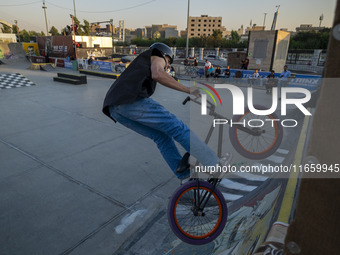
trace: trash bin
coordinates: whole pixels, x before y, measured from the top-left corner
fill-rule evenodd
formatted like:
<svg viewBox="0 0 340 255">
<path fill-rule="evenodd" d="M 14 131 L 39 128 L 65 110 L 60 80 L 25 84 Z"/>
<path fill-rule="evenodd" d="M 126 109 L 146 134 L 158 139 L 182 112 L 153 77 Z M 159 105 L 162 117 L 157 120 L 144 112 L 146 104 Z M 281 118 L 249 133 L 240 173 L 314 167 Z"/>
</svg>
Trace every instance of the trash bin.
<svg viewBox="0 0 340 255">
<path fill-rule="evenodd" d="M 72 63 L 72 70 L 77 71 L 78 69 L 78 64 L 77 60 L 73 60 Z"/>
</svg>

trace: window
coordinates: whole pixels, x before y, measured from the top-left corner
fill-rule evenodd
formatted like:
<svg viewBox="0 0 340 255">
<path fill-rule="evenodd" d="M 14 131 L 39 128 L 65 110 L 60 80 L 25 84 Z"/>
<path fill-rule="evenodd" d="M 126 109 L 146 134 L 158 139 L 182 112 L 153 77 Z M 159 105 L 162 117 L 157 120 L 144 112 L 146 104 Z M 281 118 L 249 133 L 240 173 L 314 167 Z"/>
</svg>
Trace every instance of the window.
<svg viewBox="0 0 340 255">
<path fill-rule="evenodd" d="M 202 30 L 205 31 L 206 31 L 206 29 Z"/>
<path fill-rule="evenodd" d="M 191 29 L 191 31 L 194 31 L 194 29 Z"/>
<path fill-rule="evenodd" d="M 202 24 L 198 24 L 198 27 L 202 26 L 200 25 Z"/>
<path fill-rule="evenodd" d="M 204 27 L 206 27 L 206 24 L 204 24 Z"/>
<path fill-rule="evenodd" d="M 192 18 L 191 22 L 195 22 L 194 18 L 193 20 Z"/>
<path fill-rule="evenodd" d="M 194 25 L 196 24 L 191 24 L 192 27 L 196 26 Z"/>
<path fill-rule="evenodd" d="M 197 30 L 200 31 L 200 29 Z"/>
<path fill-rule="evenodd" d="M 191 36 L 194 36 L 194 33 L 191 33 Z"/>
<path fill-rule="evenodd" d="M 200 36 L 200 33 L 198 33 L 198 36 Z"/>
<path fill-rule="evenodd" d="M 207 20 L 204 20 L 204 22 L 207 22 Z"/>
<path fill-rule="evenodd" d="M 200 18 L 198 21 L 199 22 L 201 22 Z"/>
</svg>

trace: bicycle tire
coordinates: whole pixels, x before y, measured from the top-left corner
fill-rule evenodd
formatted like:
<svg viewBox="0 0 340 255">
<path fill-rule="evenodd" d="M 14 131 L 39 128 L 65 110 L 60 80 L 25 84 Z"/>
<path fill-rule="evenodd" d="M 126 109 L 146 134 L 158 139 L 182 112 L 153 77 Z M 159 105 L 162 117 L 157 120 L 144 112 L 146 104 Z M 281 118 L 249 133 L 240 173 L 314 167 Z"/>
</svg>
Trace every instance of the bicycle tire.
<svg viewBox="0 0 340 255">
<path fill-rule="evenodd" d="M 276 152 L 280 145 L 282 141 L 283 135 L 283 129 L 280 121 L 264 121 L 266 127 L 261 128 L 264 130 L 264 128 L 268 128 L 268 131 L 259 136 L 254 136 L 240 130 L 237 125 L 233 125 L 229 130 L 229 137 L 232 144 L 236 151 L 243 156 L 249 159 L 258 160 L 266 158 Z M 233 123 L 248 119 L 264 119 L 279 120 L 279 117 L 274 113 L 267 115 L 262 116 L 256 115 L 250 112 L 246 107 L 244 115 L 235 115 L 232 119 Z M 259 110 L 264 110 L 268 108 L 258 105 L 253 106 Z M 252 147 L 251 149 L 251 145 L 256 145 L 256 148 Z"/>
<path fill-rule="evenodd" d="M 196 181 L 190 181 L 177 189 L 169 202 L 168 211 L 168 218 L 169 224 L 172 230 L 178 238 L 187 243 L 195 245 L 202 245 L 210 242 L 217 238 L 221 233 L 226 225 L 228 214 L 227 206 L 224 198 L 221 192 L 216 187 L 204 209 L 204 214 L 197 216 L 194 215 L 193 208 L 193 191 L 198 189 Z M 209 192 L 213 189 L 213 185 L 205 181 L 199 181 L 200 193 L 205 192 Z M 188 222 L 193 224 L 187 225 L 187 226 L 183 224 Z M 198 230 L 202 230 L 202 233 L 198 233 Z M 215 214 L 217 217 L 211 214 Z"/>
</svg>

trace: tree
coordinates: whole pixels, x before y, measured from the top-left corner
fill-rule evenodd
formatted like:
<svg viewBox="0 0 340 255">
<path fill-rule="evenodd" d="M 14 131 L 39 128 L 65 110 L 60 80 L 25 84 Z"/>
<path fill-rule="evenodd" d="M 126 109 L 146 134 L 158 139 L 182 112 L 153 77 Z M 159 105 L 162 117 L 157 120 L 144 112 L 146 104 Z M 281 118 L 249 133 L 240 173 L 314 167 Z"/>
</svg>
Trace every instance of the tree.
<svg viewBox="0 0 340 255">
<path fill-rule="evenodd" d="M 20 35 L 22 43 L 23 42 L 30 42 L 30 36 L 28 32 L 24 29 L 25 30 L 20 31 Z"/>
<path fill-rule="evenodd" d="M 237 31 L 232 30 L 231 33 L 231 41 L 236 42 L 234 43 L 238 43 L 240 40 L 240 36 L 237 32 Z"/>
<path fill-rule="evenodd" d="M 84 19 L 83 22 L 84 20 L 84 25 L 81 25 L 81 28 L 84 35 L 89 36 L 90 34 L 90 25 L 88 21 Z"/>
<path fill-rule="evenodd" d="M 290 39 L 290 43 L 289 48 L 292 49 L 327 49 L 330 33 L 330 29 L 325 29 L 318 32 L 313 31 L 309 32 L 299 32 Z"/>
<path fill-rule="evenodd" d="M 2 33 L 11 33 L 11 27 L 4 24 L 3 23 L 3 28 L 1 29 Z"/>
<path fill-rule="evenodd" d="M 59 33 L 57 29 L 53 26 L 52 26 L 49 32 L 52 36 L 59 35 Z"/>
</svg>

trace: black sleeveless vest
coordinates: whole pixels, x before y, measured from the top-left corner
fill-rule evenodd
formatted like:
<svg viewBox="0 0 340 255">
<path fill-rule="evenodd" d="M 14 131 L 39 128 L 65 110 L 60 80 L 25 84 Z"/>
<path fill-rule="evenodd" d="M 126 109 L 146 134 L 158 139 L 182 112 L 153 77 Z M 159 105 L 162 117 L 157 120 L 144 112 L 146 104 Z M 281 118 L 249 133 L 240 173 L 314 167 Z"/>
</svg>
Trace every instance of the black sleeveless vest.
<svg viewBox="0 0 340 255">
<path fill-rule="evenodd" d="M 111 118 L 109 111 L 110 106 L 133 103 L 136 99 L 141 98 L 145 98 L 149 97 L 154 93 L 156 85 L 156 81 L 152 79 L 151 74 L 151 59 L 152 51 L 148 50 L 139 55 L 136 59 L 132 61 L 128 67 L 119 77 L 113 84 L 108 91 L 104 100 L 103 108 L 102 110 L 104 114 Z"/>
</svg>

